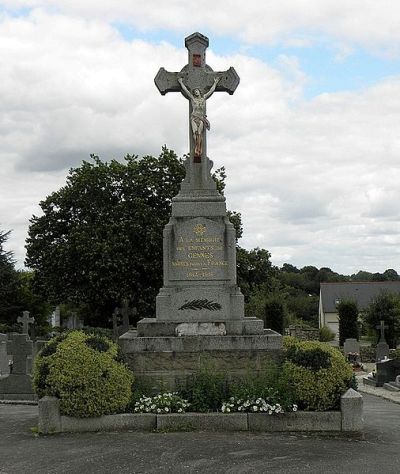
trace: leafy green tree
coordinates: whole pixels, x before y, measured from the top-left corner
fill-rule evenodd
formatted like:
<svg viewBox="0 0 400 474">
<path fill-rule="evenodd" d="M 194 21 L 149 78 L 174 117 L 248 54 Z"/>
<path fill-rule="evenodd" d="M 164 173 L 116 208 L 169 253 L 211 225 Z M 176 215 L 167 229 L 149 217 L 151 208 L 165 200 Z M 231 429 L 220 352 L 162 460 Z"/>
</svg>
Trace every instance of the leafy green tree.
<svg viewBox="0 0 400 474">
<path fill-rule="evenodd" d="M 114 308 L 126 297 L 137 310 L 137 317 L 154 316 L 155 298 L 162 283 L 162 239 L 163 229 L 170 217 L 172 197 L 176 195 L 185 173 L 183 163 L 174 152 L 164 147 L 159 157 L 146 156 L 140 159 L 136 156 L 127 155 L 123 162 L 115 160 L 104 162 L 93 154 L 91 162 L 84 161 L 80 167 L 70 170 L 65 186 L 53 193 L 40 203 L 43 215 L 32 217 L 28 235 L 26 265 L 34 271 L 34 289 L 54 304 L 64 303 L 80 307 L 87 324 L 107 326 Z M 224 188 L 225 171 L 221 168 L 213 174 L 220 191 Z M 241 229 L 240 214 L 233 213 L 233 220 L 240 235 Z"/>
<path fill-rule="evenodd" d="M 356 301 L 348 300 L 342 300 L 337 306 L 338 315 L 339 319 L 339 343 L 342 347 L 347 338 L 353 338 L 358 340 L 359 336 L 358 319 L 358 309 Z"/>
<path fill-rule="evenodd" d="M 271 255 L 270 252 L 264 249 L 256 248 L 249 251 L 241 247 L 237 247 L 237 273 L 238 283 L 245 297 L 245 301 L 248 302 L 252 293 L 261 287 L 263 287 L 263 291 L 268 292 L 272 285 L 276 273 L 276 269 L 272 264 L 270 260 Z"/>
<path fill-rule="evenodd" d="M 34 273 L 29 271 L 19 271 L 18 274 L 21 305 L 24 310 L 28 310 L 35 319 L 36 335 L 43 335 L 49 330 L 48 320 L 49 316 L 52 311 L 52 307 L 49 302 L 36 293 L 33 288 Z"/>
<path fill-rule="evenodd" d="M 93 155 L 92 162 L 84 161 L 80 167 L 70 170 L 66 185 L 39 203 L 44 215 L 32 217 L 28 234 L 26 265 L 35 271 L 35 288 L 53 303 L 67 302 L 88 304 L 92 311 L 86 321 L 93 325 L 106 325 L 115 306 L 125 298 L 131 298 L 140 316 L 150 316 L 154 309 L 155 296 L 162 283 L 162 231 L 169 218 L 172 198 L 177 193 L 184 174 L 183 162 L 171 151 L 164 148 L 159 158 L 147 156 L 139 160 L 137 156 L 127 155 L 124 163 L 114 160 L 108 163 Z"/>
<path fill-rule="evenodd" d="M 9 237 L 11 231 L 0 231 L 0 323 L 11 325 L 15 323 L 21 309 L 20 293 L 19 286 L 18 272 L 15 270 L 13 256 L 12 252 L 5 250 L 4 245 Z"/>
<path fill-rule="evenodd" d="M 388 292 L 381 292 L 378 296 L 373 299 L 367 308 L 364 315 L 364 320 L 370 329 L 377 334 L 377 338 L 379 338 L 379 332 L 376 328 L 382 319 L 388 327 L 386 333 L 386 340 L 391 348 L 396 348 L 398 339 L 400 335 L 400 298 L 398 295 Z"/>
</svg>

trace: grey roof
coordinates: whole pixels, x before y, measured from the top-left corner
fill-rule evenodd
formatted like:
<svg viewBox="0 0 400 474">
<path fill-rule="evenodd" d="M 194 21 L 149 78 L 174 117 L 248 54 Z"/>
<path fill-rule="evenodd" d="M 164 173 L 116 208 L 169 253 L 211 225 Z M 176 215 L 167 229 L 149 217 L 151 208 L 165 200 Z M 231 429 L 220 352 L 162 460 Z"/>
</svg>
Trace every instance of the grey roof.
<svg viewBox="0 0 400 474">
<path fill-rule="evenodd" d="M 321 283 L 320 285 L 322 306 L 324 313 L 336 312 L 336 304 L 342 300 L 351 299 L 357 301 L 359 310 L 364 310 L 369 304 L 373 298 L 379 295 L 382 291 L 386 291 L 394 293 L 400 294 L 400 281 L 386 281 L 384 282 L 343 282 Z"/>
</svg>

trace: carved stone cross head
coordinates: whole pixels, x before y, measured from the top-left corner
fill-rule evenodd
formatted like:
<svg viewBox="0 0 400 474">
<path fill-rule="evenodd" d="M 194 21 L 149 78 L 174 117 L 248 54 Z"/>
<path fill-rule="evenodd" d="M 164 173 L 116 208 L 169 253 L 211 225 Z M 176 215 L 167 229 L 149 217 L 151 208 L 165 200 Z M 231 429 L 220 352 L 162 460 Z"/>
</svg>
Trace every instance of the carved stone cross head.
<svg viewBox="0 0 400 474">
<path fill-rule="evenodd" d="M 17 320 L 18 323 L 22 323 L 22 334 L 24 334 L 28 335 L 29 333 L 29 325 L 34 323 L 35 321 L 36 320 L 32 317 L 30 317 L 30 315 L 29 311 L 23 311 L 23 315 L 18 317 Z"/>
<path fill-rule="evenodd" d="M 215 72 L 206 62 L 206 50 L 209 44 L 208 38 L 197 32 L 185 38 L 185 45 L 188 50 L 188 64 L 184 66 L 180 72 L 169 72 L 161 67 L 155 78 L 155 84 L 162 95 L 171 92 L 181 92 L 189 101 L 190 155 L 193 161 L 199 163 L 203 161 L 206 156 L 206 132 L 210 127 L 206 112 L 206 100 L 215 92 L 226 92 L 233 94 L 239 83 L 240 79 L 233 67 L 221 72 Z"/>
</svg>

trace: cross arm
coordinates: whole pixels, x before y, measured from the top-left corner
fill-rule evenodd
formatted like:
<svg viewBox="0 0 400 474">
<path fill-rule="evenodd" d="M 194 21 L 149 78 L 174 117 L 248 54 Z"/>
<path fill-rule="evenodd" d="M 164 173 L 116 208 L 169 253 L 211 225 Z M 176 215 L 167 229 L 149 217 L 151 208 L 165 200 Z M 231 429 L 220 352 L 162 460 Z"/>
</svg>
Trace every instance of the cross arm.
<svg viewBox="0 0 400 474">
<path fill-rule="evenodd" d="M 228 70 L 220 73 L 217 73 L 220 78 L 217 86 L 216 91 L 223 91 L 227 92 L 231 95 L 234 93 L 238 85 L 239 85 L 240 79 L 234 68 L 230 67 Z"/>
<path fill-rule="evenodd" d="M 165 70 L 162 66 L 155 77 L 154 81 L 156 86 L 161 94 L 164 95 L 169 92 L 181 92 L 181 87 L 178 81 L 178 74 L 180 73 L 174 72 L 169 72 Z"/>
</svg>

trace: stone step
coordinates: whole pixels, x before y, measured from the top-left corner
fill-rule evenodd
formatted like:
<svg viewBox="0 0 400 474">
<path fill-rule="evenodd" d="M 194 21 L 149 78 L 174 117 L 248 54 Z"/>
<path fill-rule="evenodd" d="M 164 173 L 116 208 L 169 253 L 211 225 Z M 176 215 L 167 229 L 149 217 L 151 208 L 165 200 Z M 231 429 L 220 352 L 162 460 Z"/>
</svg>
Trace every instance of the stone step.
<svg viewBox="0 0 400 474">
<path fill-rule="evenodd" d="M 376 379 L 368 377 L 363 377 L 363 385 L 368 385 L 376 387 L 377 386 L 376 381 Z"/>
<path fill-rule="evenodd" d="M 400 386 L 396 385 L 395 382 L 387 382 L 389 383 L 384 383 L 383 386 L 385 389 L 394 392 L 399 392 L 400 390 Z"/>
</svg>

